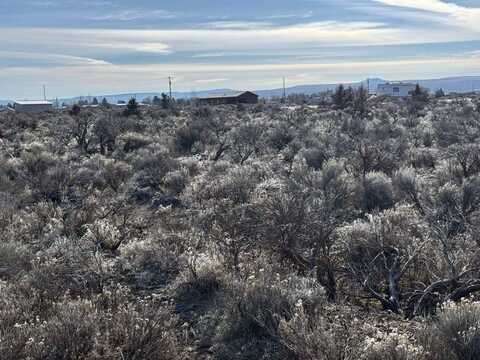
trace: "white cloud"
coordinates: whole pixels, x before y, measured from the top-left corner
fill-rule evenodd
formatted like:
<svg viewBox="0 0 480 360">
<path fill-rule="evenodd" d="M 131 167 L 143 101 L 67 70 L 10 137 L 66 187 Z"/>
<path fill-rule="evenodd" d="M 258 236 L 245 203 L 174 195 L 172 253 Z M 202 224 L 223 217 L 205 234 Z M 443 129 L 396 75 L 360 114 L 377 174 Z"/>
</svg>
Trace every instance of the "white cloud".
<svg viewBox="0 0 480 360">
<path fill-rule="evenodd" d="M 313 11 L 306 11 L 308 12 L 300 13 L 296 13 L 278 14 L 265 17 L 265 19 L 273 19 L 271 20 L 280 19 L 305 19 L 310 18 L 314 15 Z"/>
<path fill-rule="evenodd" d="M 476 40 L 478 35 L 469 31 L 461 31 L 447 27 L 433 31 L 420 31 L 414 28 L 397 28 L 374 22 L 344 22 L 327 21 L 290 26 L 267 28 L 250 28 L 246 25 L 240 29 L 217 28 L 213 29 L 160 30 L 90 29 L 2 28 L 2 49 L 10 51 L 22 51 L 49 52 L 89 58 L 105 58 L 114 54 L 142 53 L 163 54 L 173 52 L 195 52 L 203 54 L 221 54 L 230 52 L 279 51 L 286 49 L 296 51 L 327 46 L 346 46 L 408 44 Z"/>
<path fill-rule="evenodd" d="M 78 4 L 78 0 L 31 0 L 26 2 L 29 6 L 51 8 L 70 7 L 73 5 Z M 91 7 L 116 7 L 117 5 L 111 0 L 83 0 L 81 4 L 86 8 Z"/>
<path fill-rule="evenodd" d="M 478 32 L 480 31 L 480 8 L 462 6 L 454 3 L 437 0 L 374 0 L 375 2 L 390 6 L 406 8 L 423 11 L 441 14 L 445 15 L 446 17 L 442 19 L 444 23 L 454 26 L 469 29 Z"/>
<path fill-rule="evenodd" d="M 193 85 L 203 89 L 211 86 L 254 89 L 281 86 L 278 82 L 282 75 L 289 76 L 289 84 L 314 83 L 359 80 L 368 76 L 381 76 L 394 79 L 459 75 L 480 72 L 478 57 L 473 53 L 453 57 L 395 60 L 392 54 L 392 61 L 352 61 L 350 55 L 343 61 L 333 61 L 337 47 L 360 48 L 364 46 L 414 44 L 479 40 L 480 20 L 478 8 L 470 8 L 437 0 L 374 0 L 384 12 L 425 15 L 425 21 L 402 21 L 398 26 L 381 22 L 335 21 L 310 22 L 287 26 L 275 26 L 268 22 L 213 21 L 193 29 L 84 29 L 62 28 L 2 28 L 2 44 L 0 70 L 0 97 L 29 96 L 30 88 L 36 88 L 46 81 L 50 90 L 60 96 L 70 94 L 161 90 L 167 75 L 176 74 L 176 89 L 191 90 Z M 116 65 L 101 59 L 134 59 L 147 53 L 150 62 L 156 62 L 157 56 L 178 52 L 177 59 L 186 53 L 189 58 L 186 62 L 198 60 L 199 64 L 179 63 L 138 65 L 134 64 Z M 226 56 L 231 63 L 237 56 L 247 54 L 268 54 L 277 64 L 251 63 L 260 60 L 253 55 L 248 64 L 213 64 Z M 106 15 L 127 21 L 136 17 L 154 15 L 130 10 Z M 444 21 L 444 26 L 432 27 L 428 19 Z M 282 54 L 299 54 L 296 60 Z M 159 11 L 156 16 L 170 16 Z M 50 64 L 50 69 L 38 65 Z"/>
<path fill-rule="evenodd" d="M 374 0 L 374 1 L 388 5 L 393 6 L 410 8 L 427 11 L 450 14 L 458 11 L 463 8 L 458 5 L 452 3 L 448 3 L 438 0 Z"/>
<path fill-rule="evenodd" d="M 38 62 L 47 65 L 77 66 L 109 65 L 111 64 L 103 60 L 81 57 L 65 55 L 56 54 L 36 53 L 28 52 L 8 51 L 4 51 L 0 50 L 0 58 L 4 61 L 6 60 L 11 61 L 22 60 L 26 60 L 30 62 Z"/>
<path fill-rule="evenodd" d="M 273 24 L 269 22 L 263 22 L 241 21 L 216 21 L 212 22 L 208 22 L 200 25 L 204 28 L 212 29 L 243 30 L 257 30 L 262 29 L 269 28 L 273 26 Z"/>
<path fill-rule="evenodd" d="M 196 83 L 207 84 L 223 82 L 230 80 L 227 78 L 217 78 L 215 79 L 199 79 L 195 80 Z"/>
<path fill-rule="evenodd" d="M 144 10 L 126 9 L 104 14 L 97 15 L 86 17 L 91 20 L 106 21 L 128 21 L 142 19 L 172 19 L 178 16 L 171 12 L 164 10 Z"/>
</svg>

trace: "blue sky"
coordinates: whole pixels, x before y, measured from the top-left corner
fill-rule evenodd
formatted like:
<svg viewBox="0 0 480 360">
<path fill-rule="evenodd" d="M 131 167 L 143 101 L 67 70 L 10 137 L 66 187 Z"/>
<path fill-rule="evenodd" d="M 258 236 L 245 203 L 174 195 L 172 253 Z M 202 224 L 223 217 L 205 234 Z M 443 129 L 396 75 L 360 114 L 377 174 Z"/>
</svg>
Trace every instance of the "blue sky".
<svg viewBox="0 0 480 360">
<path fill-rule="evenodd" d="M 389 79 L 428 78 L 458 75 L 480 75 L 480 0 L 457 1 L 427 0 L 247 0 L 240 1 L 198 0 L 155 1 L 151 0 L 0 0 L 0 32 L 2 36 L 0 51 L 0 98 L 38 98 L 45 83 L 50 97 L 126 92 L 165 91 L 169 74 L 173 76 L 175 90 L 193 91 L 214 88 L 259 89 L 280 87 L 284 75 L 290 85 L 355 81 L 370 77 L 381 77 Z"/>
</svg>

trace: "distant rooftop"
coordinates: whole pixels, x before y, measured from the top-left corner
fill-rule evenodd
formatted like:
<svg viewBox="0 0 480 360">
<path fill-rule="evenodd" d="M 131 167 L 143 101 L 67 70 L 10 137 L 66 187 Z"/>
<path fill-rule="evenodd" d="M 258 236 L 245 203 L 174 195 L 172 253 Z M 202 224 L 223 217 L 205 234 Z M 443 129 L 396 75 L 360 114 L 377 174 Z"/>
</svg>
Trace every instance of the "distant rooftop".
<svg viewBox="0 0 480 360">
<path fill-rule="evenodd" d="M 241 91 L 239 92 L 233 92 L 225 93 L 211 94 L 204 96 L 200 97 L 200 99 L 207 99 L 226 98 L 235 98 L 249 91 Z"/>
<path fill-rule="evenodd" d="M 38 101 L 22 100 L 18 100 L 20 101 L 15 101 L 16 104 L 23 105 L 53 105 L 53 103 L 48 101 Z"/>
<path fill-rule="evenodd" d="M 399 81 L 391 81 L 384 84 L 380 84 L 383 85 L 399 85 L 416 86 L 416 83 L 407 82 Z"/>
</svg>

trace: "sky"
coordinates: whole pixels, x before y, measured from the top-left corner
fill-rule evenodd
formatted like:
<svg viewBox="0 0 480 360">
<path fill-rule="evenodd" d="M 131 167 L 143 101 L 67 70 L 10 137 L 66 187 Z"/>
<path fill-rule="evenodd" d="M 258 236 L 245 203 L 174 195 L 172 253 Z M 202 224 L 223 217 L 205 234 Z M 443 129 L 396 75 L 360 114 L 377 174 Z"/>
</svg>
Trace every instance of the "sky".
<svg viewBox="0 0 480 360">
<path fill-rule="evenodd" d="M 48 98 L 58 97 L 139 92 L 162 92 L 168 88 L 168 76 L 173 76 L 174 91 L 198 91 L 207 89 L 228 88 L 240 90 L 279 88 L 285 76 L 288 86 L 298 85 L 358 81 L 371 76 L 392 80 L 419 79 L 480 74 L 480 0 L 208 0 L 0 0 L 0 99 L 37 99 L 42 97 L 42 86 L 46 85 Z"/>
</svg>

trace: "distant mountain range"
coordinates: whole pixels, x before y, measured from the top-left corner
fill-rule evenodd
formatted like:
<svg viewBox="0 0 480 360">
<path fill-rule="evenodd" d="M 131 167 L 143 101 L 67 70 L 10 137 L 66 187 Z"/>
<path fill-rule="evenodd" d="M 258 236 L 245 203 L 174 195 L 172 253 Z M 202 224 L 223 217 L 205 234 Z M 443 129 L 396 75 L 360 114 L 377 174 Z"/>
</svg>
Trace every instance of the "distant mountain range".
<svg viewBox="0 0 480 360">
<path fill-rule="evenodd" d="M 480 76 L 464 76 L 462 77 L 453 77 L 436 79 L 420 80 L 402 80 L 405 82 L 419 83 L 420 85 L 433 91 L 442 89 L 447 93 L 455 92 L 459 93 L 463 93 L 475 91 L 480 91 Z M 133 97 L 139 101 L 156 96 L 161 96 L 161 92 L 146 92 L 144 93 L 129 93 L 109 95 L 99 95 L 87 97 L 59 98 L 59 103 L 73 104 L 80 100 L 97 98 L 99 102 L 105 97 L 109 103 L 115 104 L 119 101 L 127 101 Z M 340 83 L 328 84 L 304 85 L 296 86 L 286 88 L 287 95 L 294 94 L 302 94 L 311 95 L 316 93 L 334 90 Z M 214 89 L 210 90 L 193 92 L 175 92 L 171 95 L 177 99 L 186 99 L 216 94 L 223 94 L 239 90 L 229 89 Z M 371 78 L 360 82 L 350 83 L 343 83 L 346 86 L 358 87 L 362 85 L 370 88 L 370 92 L 374 93 L 379 85 L 389 81 L 378 78 Z M 278 89 L 260 90 L 255 91 L 260 97 L 264 98 L 281 97 L 283 94 L 283 88 L 276 88 Z M 0 100 L 0 105 L 4 105 L 14 102 L 11 100 Z"/>
</svg>

